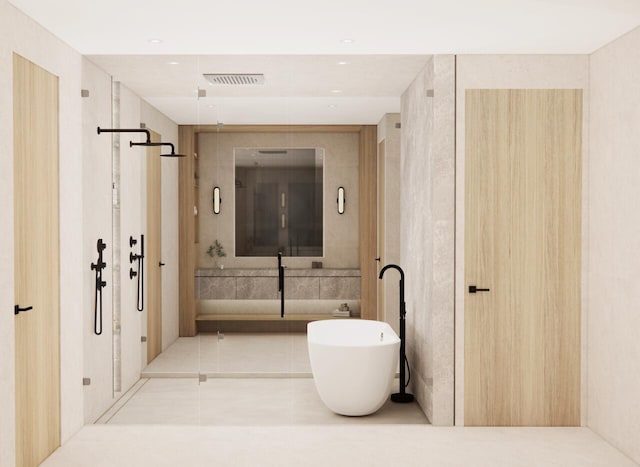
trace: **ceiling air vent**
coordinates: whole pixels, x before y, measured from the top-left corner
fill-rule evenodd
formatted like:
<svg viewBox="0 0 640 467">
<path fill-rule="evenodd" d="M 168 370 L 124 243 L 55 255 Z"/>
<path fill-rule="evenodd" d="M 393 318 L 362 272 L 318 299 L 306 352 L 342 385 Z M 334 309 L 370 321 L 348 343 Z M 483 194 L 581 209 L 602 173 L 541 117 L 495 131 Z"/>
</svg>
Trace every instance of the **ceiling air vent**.
<svg viewBox="0 0 640 467">
<path fill-rule="evenodd" d="M 264 85 L 265 80 L 264 78 L 264 74 L 205 74 L 203 75 L 211 84 L 216 85 Z"/>
</svg>

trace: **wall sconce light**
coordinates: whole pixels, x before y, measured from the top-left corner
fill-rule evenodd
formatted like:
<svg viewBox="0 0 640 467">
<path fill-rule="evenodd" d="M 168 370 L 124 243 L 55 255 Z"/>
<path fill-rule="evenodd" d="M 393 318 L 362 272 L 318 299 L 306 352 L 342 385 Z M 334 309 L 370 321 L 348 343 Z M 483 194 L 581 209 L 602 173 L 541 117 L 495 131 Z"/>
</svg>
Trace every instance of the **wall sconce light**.
<svg viewBox="0 0 640 467">
<path fill-rule="evenodd" d="M 220 196 L 220 188 L 216 186 L 213 190 L 213 210 L 214 214 L 219 214 L 220 212 L 221 197 Z"/>
<path fill-rule="evenodd" d="M 345 198 L 345 190 L 342 186 L 338 188 L 337 195 L 337 209 L 339 214 L 344 214 L 345 210 L 346 199 Z"/>
</svg>

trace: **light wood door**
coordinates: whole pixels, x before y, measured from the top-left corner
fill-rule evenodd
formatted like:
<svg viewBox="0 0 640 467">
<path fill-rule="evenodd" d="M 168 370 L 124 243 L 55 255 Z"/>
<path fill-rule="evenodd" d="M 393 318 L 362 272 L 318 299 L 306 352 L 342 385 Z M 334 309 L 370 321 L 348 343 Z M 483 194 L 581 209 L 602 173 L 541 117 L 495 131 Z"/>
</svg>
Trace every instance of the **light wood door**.
<svg viewBox="0 0 640 467">
<path fill-rule="evenodd" d="M 160 265 L 162 261 L 161 254 L 161 162 L 160 155 L 162 150 L 158 147 L 147 147 L 146 164 L 147 180 L 146 189 L 147 207 L 146 246 L 147 250 L 145 259 L 147 270 L 147 363 L 151 362 L 162 350 L 162 269 Z M 151 132 L 152 142 L 160 142 L 160 137 L 156 132 Z"/>
<path fill-rule="evenodd" d="M 378 158 L 377 162 L 378 178 L 377 182 L 378 198 L 378 209 L 377 218 L 378 228 L 377 243 L 378 241 L 377 250 L 379 259 L 378 264 L 380 270 L 385 264 L 385 141 L 383 140 L 378 145 Z M 378 279 L 378 295 L 377 299 L 378 309 L 378 320 L 385 321 L 385 315 L 384 282 Z"/>
<path fill-rule="evenodd" d="M 377 126 L 367 125 L 361 128 L 359 144 L 359 198 L 358 206 L 359 226 L 359 248 L 361 279 L 361 319 L 377 320 L 378 311 L 377 305 L 378 283 L 378 264 L 375 260 L 377 251 Z M 345 193 L 346 201 L 346 210 L 355 209 L 349 200 L 349 189 Z"/>
<path fill-rule="evenodd" d="M 466 90 L 466 115 L 465 288 L 465 348 L 464 407 L 465 425 L 549 426 L 580 425 L 581 192 L 582 90 Z M 490 288 L 489 292 L 468 293 L 469 285 Z"/>
<path fill-rule="evenodd" d="M 14 244 L 15 301 L 21 307 L 34 307 L 15 316 L 16 466 L 37 466 L 60 445 L 59 284 L 59 207 L 58 78 L 15 53 L 13 57 L 14 135 Z"/>
</svg>

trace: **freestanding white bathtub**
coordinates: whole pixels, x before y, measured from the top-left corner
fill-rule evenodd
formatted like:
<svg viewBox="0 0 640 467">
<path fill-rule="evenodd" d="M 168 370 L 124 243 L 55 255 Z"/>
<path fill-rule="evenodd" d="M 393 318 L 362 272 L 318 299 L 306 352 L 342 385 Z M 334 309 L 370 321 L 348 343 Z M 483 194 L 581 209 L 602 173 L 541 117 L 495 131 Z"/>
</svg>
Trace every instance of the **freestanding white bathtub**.
<svg viewBox="0 0 640 467">
<path fill-rule="evenodd" d="M 351 416 L 360 416 L 374 413 L 384 404 L 390 394 L 393 381 L 398 364 L 400 340 L 393 330 L 387 323 L 369 320 L 351 319 L 339 319 L 310 322 L 307 327 L 307 335 L 310 361 L 316 388 L 322 400 L 328 408 L 339 414 Z"/>
</svg>

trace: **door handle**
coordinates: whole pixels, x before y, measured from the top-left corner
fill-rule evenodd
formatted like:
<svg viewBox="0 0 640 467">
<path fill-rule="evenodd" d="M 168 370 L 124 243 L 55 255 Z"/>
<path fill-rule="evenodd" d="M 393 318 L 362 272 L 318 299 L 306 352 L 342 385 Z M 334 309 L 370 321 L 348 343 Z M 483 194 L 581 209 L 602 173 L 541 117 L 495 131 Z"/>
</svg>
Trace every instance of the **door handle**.
<svg viewBox="0 0 640 467">
<path fill-rule="evenodd" d="M 474 285 L 470 285 L 468 289 L 468 290 L 470 294 L 474 294 L 478 292 L 488 292 L 491 290 L 488 288 L 478 288 L 478 287 Z"/>
<path fill-rule="evenodd" d="M 23 307 L 23 308 L 18 305 L 15 305 L 14 310 L 14 314 L 17 315 L 22 312 L 25 312 L 33 309 L 33 306 Z"/>
<path fill-rule="evenodd" d="M 159 262 L 159 267 L 165 266 L 165 263 L 161 262 Z"/>
</svg>

